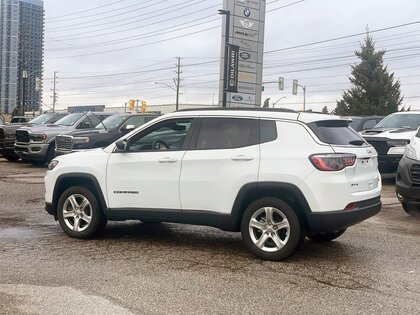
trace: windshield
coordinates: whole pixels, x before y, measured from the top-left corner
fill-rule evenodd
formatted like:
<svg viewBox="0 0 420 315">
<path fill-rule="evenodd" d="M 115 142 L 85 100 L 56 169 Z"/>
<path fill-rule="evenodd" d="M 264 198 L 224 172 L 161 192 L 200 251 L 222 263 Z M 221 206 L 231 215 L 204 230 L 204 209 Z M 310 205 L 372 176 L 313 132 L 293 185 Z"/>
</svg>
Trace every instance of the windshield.
<svg viewBox="0 0 420 315">
<path fill-rule="evenodd" d="M 77 122 L 78 122 L 80 118 L 84 116 L 84 114 L 78 113 L 76 114 L 71 114 L 61 119 L 56 122 L 57 125 L 68 126 L 72 126 Z"/>
<path fill-rule="evenodd" d="M 360 124 L 362 120 L 361 118 L 357 118 L 353 117 L 351 118 L 352 120 L 349 125 L 355 130 L 358 131 L 360 126 Z"/>
<path fill-rule="evenodd" d="M 96 129 L 105 129 L 106 126 L 106 129 L 114 129 L 118 127 L 126 118 L 126 116 L 112 116 L 107 118 L 101 123 L 96 126 Z"/>
<path fill-rule="evenodd" d="M 55 115 L 53 114 L 46 114 L 39 116 L 31 120 L 30 123 L 33 124 L 37 125 L 38 124 L 45 124 L 50 121 L 50 119 Z"/>
<path fill-rule="evenodd" d="M 379 128 L 403 128 L 416 130 L 420 125 L 420 114 L 393 114 L 389 116 L 388 116 L 375 126 L 374 129 Z"/>
</svg>

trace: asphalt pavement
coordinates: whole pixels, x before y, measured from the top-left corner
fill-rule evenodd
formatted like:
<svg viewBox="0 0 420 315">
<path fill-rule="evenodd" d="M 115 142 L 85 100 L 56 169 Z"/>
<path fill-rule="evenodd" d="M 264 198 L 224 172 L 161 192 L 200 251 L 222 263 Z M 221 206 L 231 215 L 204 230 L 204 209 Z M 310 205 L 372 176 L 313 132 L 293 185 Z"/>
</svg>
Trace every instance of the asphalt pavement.
<svg viewBox="0 0 420 315">
<path fill-rule="evenodd" d="M 213 228 L 171 224 L 152 225 L 134 221 L 107 224 L 105 232 L 94 240 L 84 241 L 71 239 L 64 234 L 54 219 L 45 212 L 43 179 L 46 169 L 18 163 L 10 163 L 0 158 L 0 314 L 281 314 L 420 314 L 420 221 L 406 215 L 395 196 L 392 180 L 385 181 L 383 196 L 384 207 L 380 214 L 350 229 L 338 240 L 327 244 L 314 243 L 308 240 L 294 257 L 282 263 L 265 262 L 255 258 L 246 249 L 241 240 L 240 234 L 223 232 Z"/>
</svg>

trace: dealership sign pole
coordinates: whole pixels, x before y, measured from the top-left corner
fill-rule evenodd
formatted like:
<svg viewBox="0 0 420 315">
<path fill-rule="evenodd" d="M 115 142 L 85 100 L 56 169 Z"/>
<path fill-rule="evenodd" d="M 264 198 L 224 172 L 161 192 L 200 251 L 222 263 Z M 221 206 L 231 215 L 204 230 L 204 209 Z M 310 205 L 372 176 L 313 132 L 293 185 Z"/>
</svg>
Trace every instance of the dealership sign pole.
<svg viewBox="0 0 420 315">
<path fill-rule="evenodd" d="M 265 17 L 266 0 L 224 0 L 224 9 L 218 12 L 224 15 L 222 38 L 219 102 L 219 106 L 224 107 L 261 107 L 262 83 Z"/>
</svg>

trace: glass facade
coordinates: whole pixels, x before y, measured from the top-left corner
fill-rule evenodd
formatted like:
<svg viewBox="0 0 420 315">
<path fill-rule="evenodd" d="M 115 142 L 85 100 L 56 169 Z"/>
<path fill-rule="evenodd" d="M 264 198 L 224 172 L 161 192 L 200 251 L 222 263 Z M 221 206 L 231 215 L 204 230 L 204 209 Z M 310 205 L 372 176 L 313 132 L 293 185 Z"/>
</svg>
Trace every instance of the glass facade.
<svg viewBox="0 0 420 315">
<path fill-rule="evenodd" d="M 42 82 L 43 70 L 44 24 L 44 15 L 43 2 L 39 0 L 0 0 L 0 63 L 1 67 L 0 72 L 0 113 L 12 113 L 15 108 L 22 104 L 24 98 L 25 100 L 25 111 L 38 111 L 42 100 L 42 94 L 41 89 L 37 90 L 43 84 L 36 84 Z M 25 86 L 23 86 L 23 74 L 25 70 L 29 77 L 25 81 Z M 25 90 L 25 97 L 22 96 Z"/>
</svg>

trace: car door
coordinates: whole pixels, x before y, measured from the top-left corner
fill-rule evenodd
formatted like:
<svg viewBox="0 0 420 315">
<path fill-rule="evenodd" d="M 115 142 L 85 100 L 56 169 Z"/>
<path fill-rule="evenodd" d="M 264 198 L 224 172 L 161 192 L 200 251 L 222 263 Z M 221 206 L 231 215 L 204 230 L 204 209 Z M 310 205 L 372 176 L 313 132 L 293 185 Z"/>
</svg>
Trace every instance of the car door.
<svg viewBox="0 0 420 315">
<path fill-rule="evenodd" d="M 234 201 L 239 191 L 245 184 L 257 182 L 259 162 L 259 119 L 248 118 L 202 117 L 199 131 L 193 140 L 195 146 L 186 152 L 182 162 L 182 168 L 180 184 L 182 211 L 207 211 L 227 214 L 231 212 Z"/>
<path fill-rule="evenodd" d="M 186 151 L 186 147 L 189 143 L 191 129 L 194 119 L 189 118 L 172 119 L 157 123 L 151 126 L 126 140 L 126 148 L 124 152 L 115 152 L 110 155 L 107 171 L 107 181 L 108 201 L 111 209 L 153 209 L 180 210 L 179 181 L 182 159 Z"/>
</svg>

